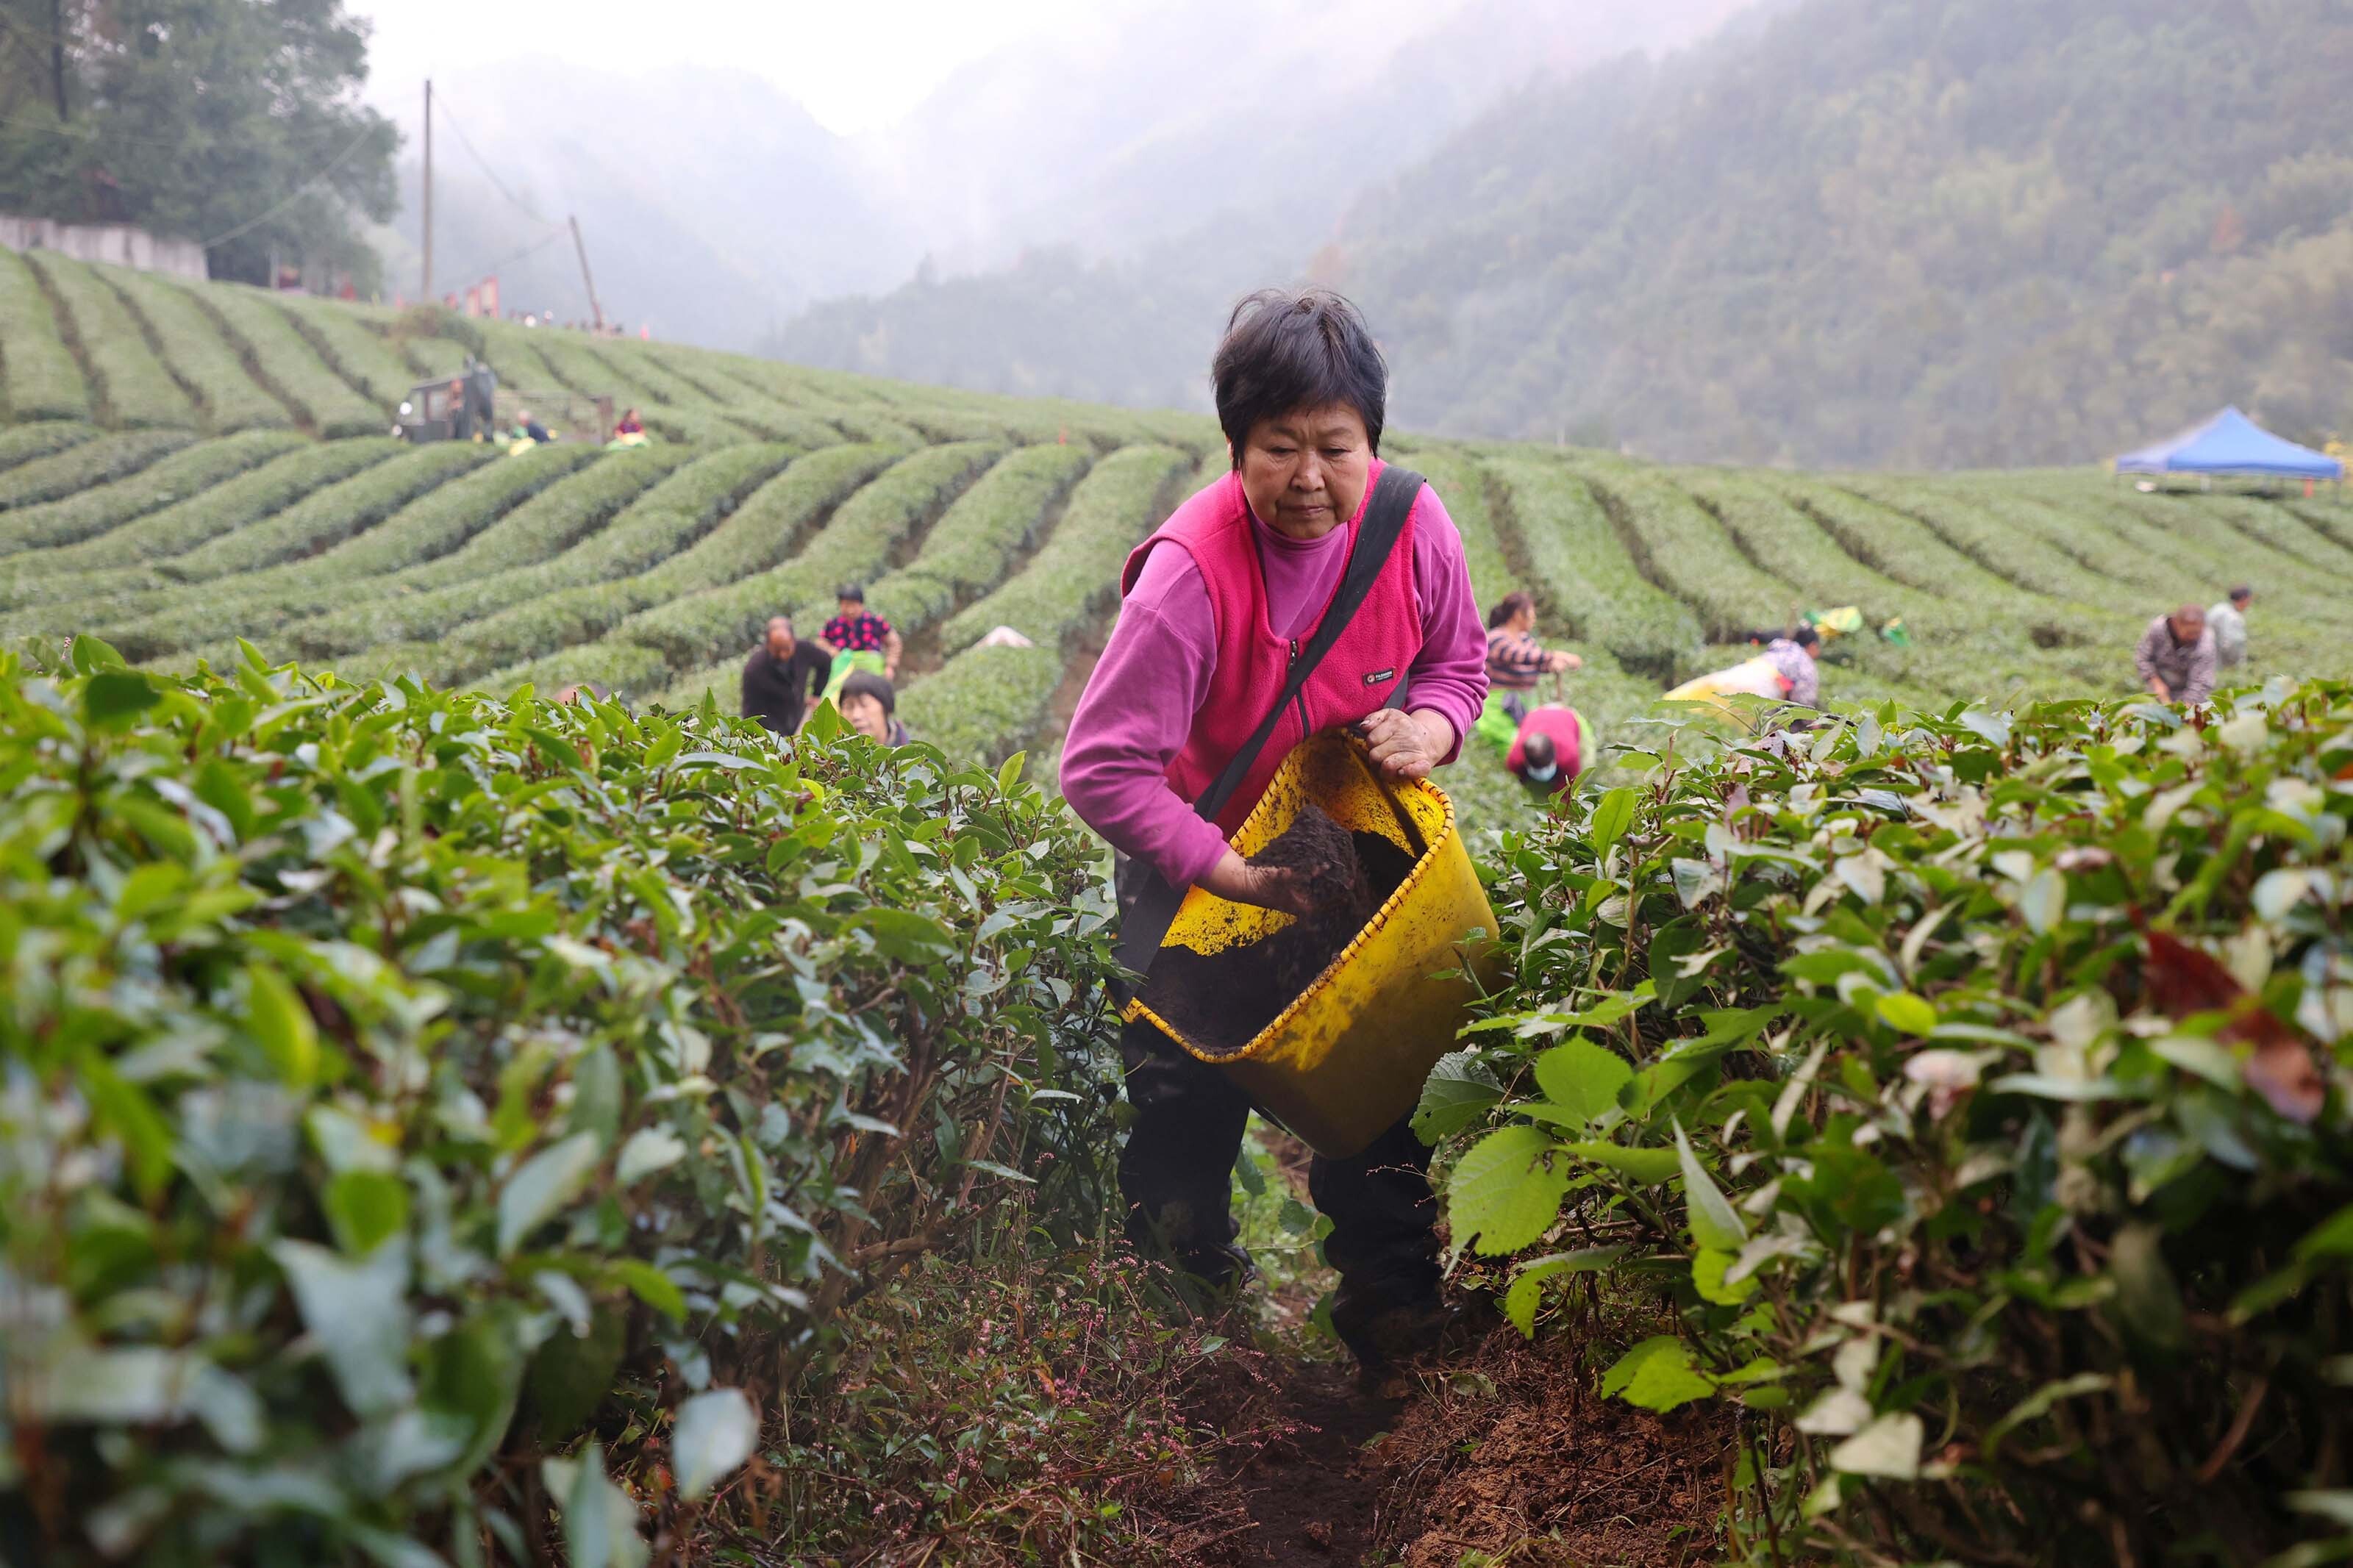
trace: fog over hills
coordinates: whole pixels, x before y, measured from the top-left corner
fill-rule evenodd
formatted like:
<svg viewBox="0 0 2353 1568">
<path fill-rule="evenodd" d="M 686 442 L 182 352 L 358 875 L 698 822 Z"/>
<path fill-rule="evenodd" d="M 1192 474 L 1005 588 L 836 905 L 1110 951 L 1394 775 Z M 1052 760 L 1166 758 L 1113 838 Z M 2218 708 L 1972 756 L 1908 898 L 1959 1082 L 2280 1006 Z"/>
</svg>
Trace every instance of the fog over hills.
<svg viewBox="0 0 2353 1568">
<path fill-rule="evenodd" d="M 1016 39 L 955 73 L 898 124 L 850 139 L 828 132 L 780 89 L 747 69 L 665 67 L 629 76 L 528 58 L 439 72 L 442 115 L 437 144 L 437 293 L 497 271 L 507 305 L 585 318 L 588 305 L 562 219 L 578 214 L 607 315 L 709 346 L 746 348 L 813 303 L 936 279 L 1000 268 L 1056 246 L 1087 260 L 1131 257 L 1219 223 L 1225 269 L 1245 280 L 1313 252 L 1367 184 L 1395 174 L 1515 87 L 1630 47 L 1669 45 L 1701 33 L 1748 0 L 1602 0 L 1552 6 L 1485 0 L 1146 0 L 1093 9 L 1060 31 Z M 421 221 L 417 94 L 380 85 L 376 96 L 405 131 L 403 215 L 381 238 L 393 289 L 416 293 Z"/>
</svg>

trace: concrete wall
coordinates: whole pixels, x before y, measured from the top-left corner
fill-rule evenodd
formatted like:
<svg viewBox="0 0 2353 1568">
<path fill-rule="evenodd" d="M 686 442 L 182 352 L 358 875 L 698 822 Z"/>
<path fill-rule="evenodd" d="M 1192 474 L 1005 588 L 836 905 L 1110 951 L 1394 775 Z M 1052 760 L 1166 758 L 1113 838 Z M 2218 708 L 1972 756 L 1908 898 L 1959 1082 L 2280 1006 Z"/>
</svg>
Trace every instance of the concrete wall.
<svg viewBox="0 0 2353 1568">
<path fill-rule="evenodd" d="M 160 237 L 128 225 L 66 225 L 50 220 L 0 215 L 0 244 L 15 251 L 46 247 L 79 260 L 106 262 L 147 271 L 168 273 L 200 280 L 208 277 L 205 250 L 194 240 Z"/>
</svg>

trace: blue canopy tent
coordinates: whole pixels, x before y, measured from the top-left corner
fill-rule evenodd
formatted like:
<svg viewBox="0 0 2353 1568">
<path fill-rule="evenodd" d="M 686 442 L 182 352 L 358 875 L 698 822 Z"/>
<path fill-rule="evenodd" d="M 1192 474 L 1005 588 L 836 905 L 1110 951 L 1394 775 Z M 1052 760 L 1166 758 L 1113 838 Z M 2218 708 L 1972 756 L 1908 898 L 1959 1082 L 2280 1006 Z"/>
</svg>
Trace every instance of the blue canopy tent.
<svg viewBox="0 0 2353 1568">
<path fill-rule="evenodd" d="M 2263 430 L 2235 407 L 2229 407 L 2200 426 L 2171 440 L 2118 458 L 2115 463 L 2117 473 L 2258 476 L 2277 479 L 2343 480 L 2346 466 L 2338 459 L 2293 443 Z"/>
</svg>

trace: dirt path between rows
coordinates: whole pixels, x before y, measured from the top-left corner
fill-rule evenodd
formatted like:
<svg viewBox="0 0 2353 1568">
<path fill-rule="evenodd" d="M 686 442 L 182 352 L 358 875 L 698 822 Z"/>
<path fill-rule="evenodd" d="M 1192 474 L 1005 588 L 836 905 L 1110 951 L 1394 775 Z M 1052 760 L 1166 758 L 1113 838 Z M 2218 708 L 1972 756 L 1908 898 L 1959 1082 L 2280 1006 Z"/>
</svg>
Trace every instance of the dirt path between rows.
<svg viewBox="0 0 2353 1568">
<path fill-rule="evenodd" d="M 1294 1280 L 1272 1289 L 1259 1316 L 1279 1327 L 1260 1333 L 1246 1378 L 1222 1383 L 1200 1419 L 1233 1437 L 1238 1458 L 1205 1486 L 1203 1517 L 1173 1555 L 1178 1568 L 1271 1568 L 1329 1563 L 1335 1568 L 1617 1568 L 1714 1561 L 1735 1435 L 1724 1413 L 1701 1405 L 1660 1417 L 1597 1394 L 1597 1373 L 1570 1333 L 1555 1327 L 1532 1343 L 1503 1327 L 1468 1353 L 1408 1367 L 1371 1392 L 1360 1386 L 1355 1367 L 1305 1325 L 1319 1280 Z M 1306 1151 L 1271 1140 L 1285 1175 L 1303 1197 Z M 1617 1323 L 1610 1337 L 1657 1331 Z"/>
</svg>

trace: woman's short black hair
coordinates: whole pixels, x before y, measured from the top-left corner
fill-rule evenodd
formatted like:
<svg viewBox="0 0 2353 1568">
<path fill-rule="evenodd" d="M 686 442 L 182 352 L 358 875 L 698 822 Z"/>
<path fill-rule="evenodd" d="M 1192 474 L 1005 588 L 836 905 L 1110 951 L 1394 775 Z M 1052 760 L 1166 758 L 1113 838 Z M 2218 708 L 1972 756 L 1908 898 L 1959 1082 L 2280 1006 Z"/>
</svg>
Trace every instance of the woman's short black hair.
<svg viewBox="0 0 2353 1568">
<path fill-rule="evenodd" d="M 1800 647 L 1812 647 L 1821 642 L 1817 629 L 1811 625 L 1800 624 L 1789 635 L 1789 639 Z"/>
<path fill-rule="evenodd" d="M 886 715 L 895 715 L 895 694 L 892 683 L 885 678 L 871 671 L 858 670 L 845 678 L 838 694 L 839 699 L 846 699 L 853 695 L 871 697 L 879 702 Z"/>
<path fill-rule="evenodd" d="M 1237 468 L 1250 431 L 1261 421 L 1303 410 L 1345 404 L 1362 417 L 1374 454 L 1377 455 L 1386 417 L 1387 363 L 1356 305 L 1332 290 L 1314 288 L 1303 289 L 1265 289 L 1247 296 L 1236 306 L 1212 362 L 1212 384 L 1219 421 L 1230 444 Z"/>
</svg>

